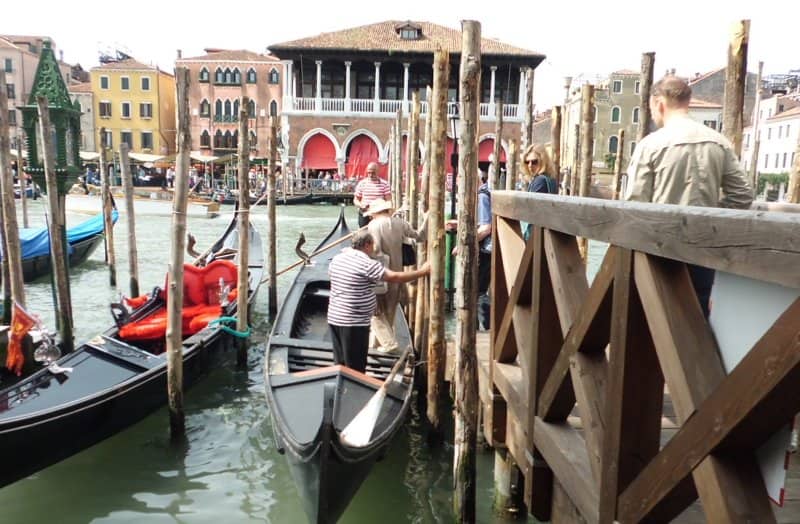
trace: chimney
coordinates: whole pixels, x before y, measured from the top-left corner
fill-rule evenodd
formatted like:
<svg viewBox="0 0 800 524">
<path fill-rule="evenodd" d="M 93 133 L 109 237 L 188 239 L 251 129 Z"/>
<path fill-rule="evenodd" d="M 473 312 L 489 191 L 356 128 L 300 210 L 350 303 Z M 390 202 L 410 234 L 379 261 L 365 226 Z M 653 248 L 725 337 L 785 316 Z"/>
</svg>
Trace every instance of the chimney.
<svg viewBox="0 0 800 524">
<path fill-rule="evenodd" d="M 63 50 L 59 50 L 59 59 L 62 63 L 64 60 L 64 54 Z"/>
<path fill-rule="evenodd" d="M 672 67 L 670 75 L 671 74 L 673 77 L 676 73 L 676 69 Z"/>
<path fill-rule="evenodd" d="M 181 49 L 177 49 L 177 59 L 181 59 L 182 57 L 182 51 Z"/>
</svg>

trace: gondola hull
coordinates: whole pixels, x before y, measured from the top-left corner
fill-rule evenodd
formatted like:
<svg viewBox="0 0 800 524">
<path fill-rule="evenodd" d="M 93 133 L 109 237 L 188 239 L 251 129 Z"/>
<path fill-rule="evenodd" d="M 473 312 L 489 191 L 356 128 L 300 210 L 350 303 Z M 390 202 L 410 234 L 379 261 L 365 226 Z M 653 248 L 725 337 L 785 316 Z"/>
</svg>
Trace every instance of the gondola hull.
<svg viewBox="0 0 800 524">
<path fill-rule="evenodd" d="M 72 251 L 68 258 L 70 267 L 73 268 L 85 262 L 103 241 L 104 235 L 101 233 L 82 240 L 71 245 Z M 51 256 L 49 254 L 23 259 L 22 264 L 24 282 L 31 282 L 37 279 L 50 274 L 52 269 Z"/>
<path fill-rule="evenodd" d="M 265 363 L 266 395 L 278 447 L 286 454 L 303 505 L 310 522 L 319 524 L 337 522 L 376 462 L 384 455 L 394 436 L 403 424 L 410 405 L 410 398 L 413 387 L 413 364 L 410 359 L 401 364 L 401 371 L 390 384 L 367 445 L 352 446 L 340 434 L 377 392 L 398 358 L 377 353 L 369 353 L 366 374 L 334 364 L 326 317 L 329 282 L 327 271 L 329 261 L 342 246 L 313 258 L 314 264 L 302 268 L 290 290 L 278 315 L 267 348 Z M 411 337 L 403 315 L 398 307 L 395 326 L 401 347 L 411 347 Z M 348 233 L 345 222 L 340 217 L 340 223 L 316 251 L 322 249 Z"/>
<path fill-rule="evenodd" d="M 9 388 L 0 391 L 0 487 L 4 486 L 87 448 L 128 427 L 167 403 L 167 365 L 165 352 L 154 352 L 151 348 L 164 345 L 163 336 L 151 342 L 123 341 L 122 328 L 114 326 L 57 361 L 59 367 L 72 369 L 66 373 L 45 368 Z M 208 325 L 183 339 L 183 366 L 184 386 L 189 387 L 222 360 L 236 353 L 234 337 L 217 325 Z M 249 262 L 250 304 L 254 302 L 263 271 L 262 247 L 259 234 L 250 226 L 251 258 Z M 131 313 L 130 322 L 148 321 L 164 309 L 165 298 L 156 293 L 144 304 Z M 238 233 L 233 224 L 237 221 L 235 216 L 223 239 L 216 243 L 214 253 L 238 247 Z M 236 316 L 236 300 L 230 303 L 216 306 L 223 316 Z"/>
</svg>

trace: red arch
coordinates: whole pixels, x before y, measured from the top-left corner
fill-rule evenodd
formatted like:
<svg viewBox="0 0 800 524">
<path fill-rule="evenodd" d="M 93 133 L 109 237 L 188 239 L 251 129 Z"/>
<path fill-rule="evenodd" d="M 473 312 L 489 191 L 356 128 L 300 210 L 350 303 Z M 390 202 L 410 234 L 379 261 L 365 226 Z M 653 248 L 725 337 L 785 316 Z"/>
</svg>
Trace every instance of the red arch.
<svg viewBox="0 0 800 524">
<path fill-rule="evenodd" d="M 490 162 L 490 155 L 493 155 L 495 140 L 492 138 L 486 138 L 479 143 L 479 162 Z M 502 163 L 506 162 L 506 155 L 504 150 L 501 144 L 500 151 L 500 162 Z"/>
<path fill-rule="evenodd" d="M 336 149 L 334 144 L 328 137 L 321 133 L 317 133 L 309 138 L 304 145 L 302 155 L 303 160 L 301 168 L 312 169 L 337 169 L 336 154 Z"/>
<path fill-rule="evenodd" d="M 345 173 L 348 178 L 363 178 L 366 174 L 366 167 L 371 162 L 379 162 L 379 151 L 378 147 L 372 139 L 366 134 L 362 134 L 355 137 L 348 146 Z M 379 164 L 379 177 L 387 179 L 386 166 Z"/>
</svg>

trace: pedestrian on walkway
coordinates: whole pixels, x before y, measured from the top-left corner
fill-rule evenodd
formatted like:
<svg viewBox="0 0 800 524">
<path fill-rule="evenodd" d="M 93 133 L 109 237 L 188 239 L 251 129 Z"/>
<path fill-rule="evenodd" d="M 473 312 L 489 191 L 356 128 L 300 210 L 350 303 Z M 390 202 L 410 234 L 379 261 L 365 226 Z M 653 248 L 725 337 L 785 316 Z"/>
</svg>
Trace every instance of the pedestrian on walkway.
<svg viewBox="0 0 800 524">
<path fill-rule="evenodd" d="M 381 198 L 385 200 L 391 200 L 391 189 L 387 182 L 382 179 L 378 176 L 378 164 L 375 162 L 370 162 L 367 166 L 366 170 L 367 176 L 356 185 L 353 202 L 359 211 L 358 218 L 358 223 L 359 227 L 363 227 L 367 225 L 370 219 L 363 214 L 368 211 L 370 203 L 375 200 Z"/>
</svg>

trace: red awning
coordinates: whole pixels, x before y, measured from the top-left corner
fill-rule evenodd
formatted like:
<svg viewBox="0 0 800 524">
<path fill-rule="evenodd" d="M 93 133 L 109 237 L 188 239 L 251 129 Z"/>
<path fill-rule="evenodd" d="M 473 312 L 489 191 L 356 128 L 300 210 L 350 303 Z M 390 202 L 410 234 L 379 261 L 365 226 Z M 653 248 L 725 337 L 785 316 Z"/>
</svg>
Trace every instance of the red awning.
<svg viewBox="0 0 800 524">
<path fill-rule="evenodd" d="M 479 147 L 479 162 L 490 162 L 490 155 L 492 155 L 494 150 L 494 139 L 488 138 L 480 142 Z M 500 162 L 502 163 L 506 162 L 506 157 L 505 152 L 501 145 L 500 152 Z"/>
<path fill-rule="evenodd" d="M 379 151 L 377 146 L 373 140 L 366 135 L 359 135 L 351 141 L 348 147 L 346 166 L 346 176 L 349 178 L 363 178 L 366 174 L 366 168 L 369 162 L 379 162 Z M 387 179 L 387 165 L 379 165 L 379 177 Z"/>
<path fill-rule="evenodd" d="M 312 169 L 337 169 L 335 146 L 330 139 L 322 134 L 315 134 L 306 143 L 303 150 L 303 160 L 301 168 Z"/>
</svg>

